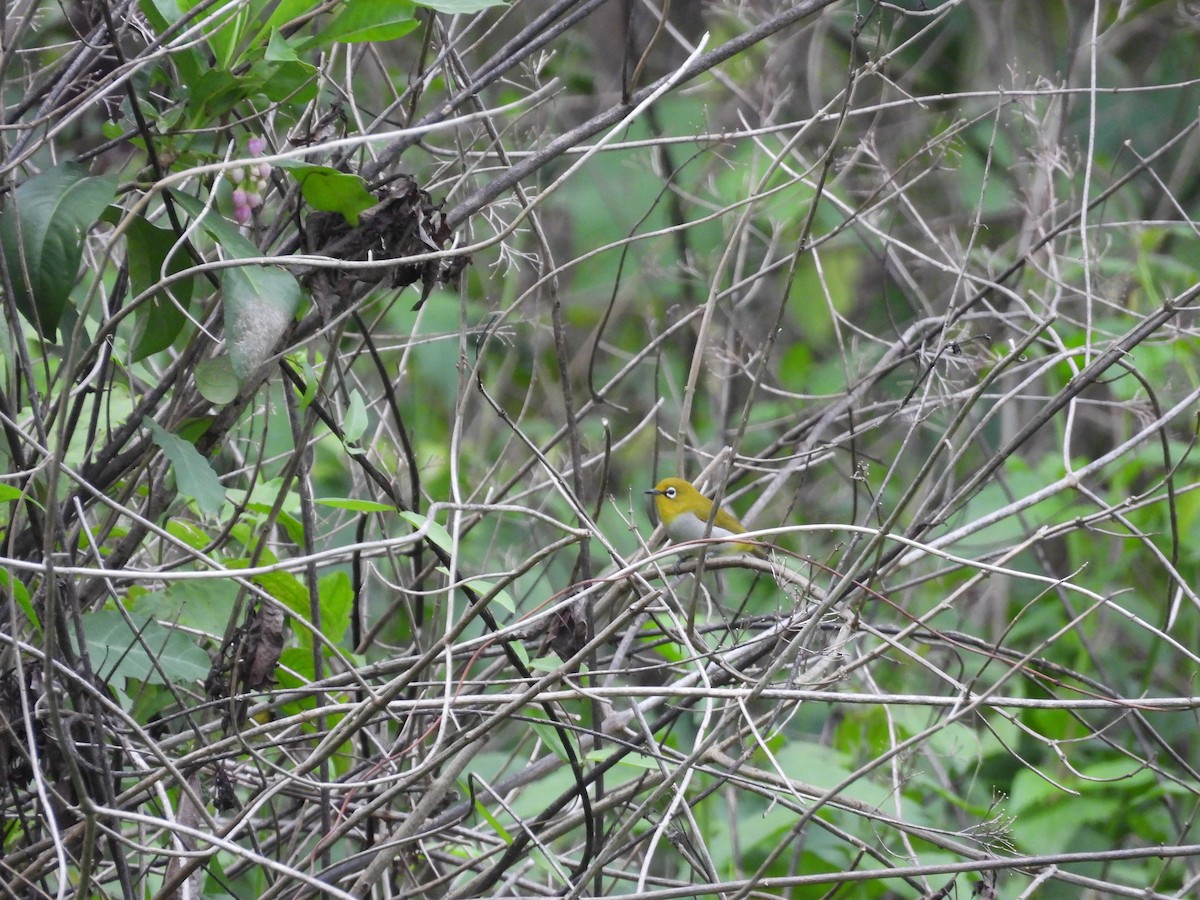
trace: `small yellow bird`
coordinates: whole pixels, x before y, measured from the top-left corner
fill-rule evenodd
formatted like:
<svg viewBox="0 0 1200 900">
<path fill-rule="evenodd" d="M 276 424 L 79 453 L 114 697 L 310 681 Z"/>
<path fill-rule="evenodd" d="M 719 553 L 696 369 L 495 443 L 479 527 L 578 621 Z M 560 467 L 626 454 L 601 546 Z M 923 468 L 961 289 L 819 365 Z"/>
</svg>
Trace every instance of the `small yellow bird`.
<svg viewBox="0 0 1200 900">
<path fill-rule="evenodd" d="M 733 515 L 723 508 L 719 508 L 710 528 L 708 524 L 714 501 L 700 493 L 689 481 L 674 477 L 661 480 L 654 489 L 645 493 L 653 495 L 657 514 L 668 536 L 677 543 L 705 538 L 726 538 L 746 532 L 746 528 Z M 753 543 L 731 542 L 726 552 L 762 552 Z"/>
</svg>

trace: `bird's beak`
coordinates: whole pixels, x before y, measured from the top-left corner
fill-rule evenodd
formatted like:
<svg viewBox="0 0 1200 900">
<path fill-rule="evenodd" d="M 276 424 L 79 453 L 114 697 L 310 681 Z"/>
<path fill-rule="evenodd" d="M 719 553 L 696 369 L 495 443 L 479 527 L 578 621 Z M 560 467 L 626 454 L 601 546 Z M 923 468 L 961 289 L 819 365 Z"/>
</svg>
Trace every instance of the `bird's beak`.
<svg viewBox="0 0 1200 900">
<path fill-rule="evenodd" d="M 663 493 L 663 492 L 656 489 L 652 489 L 650 490 L 644 491 L 644 494 L 653 495 L 659 495 Z"/>
</svg>

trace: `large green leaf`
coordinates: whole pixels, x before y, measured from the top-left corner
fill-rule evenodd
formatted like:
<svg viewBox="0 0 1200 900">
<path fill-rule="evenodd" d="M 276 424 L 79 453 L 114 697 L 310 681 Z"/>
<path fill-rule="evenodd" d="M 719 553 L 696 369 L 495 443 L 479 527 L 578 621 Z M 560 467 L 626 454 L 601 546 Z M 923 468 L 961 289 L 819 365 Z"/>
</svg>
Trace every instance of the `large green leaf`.
<svg viewBox="0 0 1200 900">
<path fill-rule="evenodd" d="M 224 322 L 233 372 L 239 383 L 248 378 L 271 353 L 298 310 L 302 296 L 299 284 L 288 271 L 268 266 L 249 265 L 225 270 L 222 276 Z M 176 193 L 175 201 L 193 216 L 203 216 L 202 227 L 221 247 L 227 256 L 236 258 L 259 257 L 264 255 L 227 220 L 205 208 L 196 198 Z"/>
<path fill-rule="evenodd" d="M 308 165 L 292 161 L 280 161 L 277 166 L 290 172 L 300 185 L 302 195 L 309 204 L 317 210 L 341 213 L 351 226 L 357 227 L 360 214 L 380 202 L 367 190 L 361 178 L 329 167 Z"/>
<path fill-rule="evenodd" d="M 0 237 L 18 308 L 43 336 L 53 341 L 79 270 L 84 234 L 98 219 L 115 195 L 117 183 L 115 176 L 93 177 L 80 165 L 68 161 L 31 178 L 19 186 L 0 217 Z"/>
<path fill-rule="evenodd" d="M 323 634 L 334 644 L 340 644 L 350 624 L 353 607 L 354 593 L 349 575 L 343 571 L 334 571 L 318 581 Z"/>
<path fill-rule="evenodd" d="M 225 491 L 209 463 L 199 452 L 193 444 L 167 431 L 151 418 L 145 416 L 143 423 L 150 431 L 154 441 L 163 451 L 172 464 L 178 490 L 195 501 L 201 512 L 211 515 L 217 513 L 225 499 Z"/>
<path fill-rule="evenodd" d="M 177 246 L 177 237 L 172 230 L 156 227 L 140 216 L 132 220 L 126 233 L 128 250 L 127 254 L 131 285 L 135 295 L 143 293 L 159 282 L 165 264 L 168 275 L 187 269 L 191 261 L 185 249 Z M 146 304 L 137 310 L 137 336 L 134 343 L 132 358 L 137 361 L 171 346 L 187 320 L 184 312 L 189 306 L 193 288 L 193 278 L 172 284 L 170 297 L 165 290 L 157 291 Z"/>
<path fill-rule="evenodd" d="M 228 356 L 222 355 L 199 362 L 192 373 L 197 389 L 204 398 L 212 403 L 222 406 L 231 402 L 236 398 L 238 391 L 238 381 L 233 369 L 232 362 Z"/>
<path fill-rule="evenodd" d="M 237 583 L 227 577 L 210 579 L 174 581 L 164 589 L 127 597 L 127 606 L 131 614 L 150 616 L 186 629 L 199 631 L 215 638 L 220 638 L 235 607 L 239 589 Z M 212 539 L 206 536 L 205 545 Z"/>
<path fill-rule="evenodd" d="M 408 0 L 349 0 L 344 9 L 316 39 L 320 43 L 331 41 L 347 43 L 388 41 L 401 37 L 415 29 L 420 24 L 414 16 L 414 4 Z"/>
<path fill-rule="evenodd" d="M 202 227 L 221 248 L 225 255 L 234 258 L 250 258 L 263 256 L 262 252 L 251 242 L 239 232 L 238 228 L 219 214 L 205 207 L 201 200 L 181 192 L 172 192 L 171 196 L 174 202 L 194 218 L 200 218 Z"/>
<path fill-rule="evenodd" d="M 234 372 L 240 383 L 249 378 L 270 355 L 292 320 L 299 306 L 301 297 L 299 285 L 291 274 L 283 270 L 262 266 L 245 266 L 225 270 L 222 275 L 224 320 L 228 349 Z"/>
<path fill-rule="evenodd" d="M 316 95 L 318 70 L 312 65 L 302 60 L 288 42 L 277 30 L 272 30 L 263 60 L 255 63 L 250 69 L 259 80 L 261 89 L 269 98 L 278 102 L 289 101 L 295 104 L 306 104 Z"/>
<path fill-rule="evenodd" d="M 141 616 L 131 619 L 141 637 L 140 642 L 123 615 L 113 610 L 101 610 L 80 616 L 90 661 L 95 671 L 104 679 L 111 682 L 126 678 L 155 683 L 201 681 L 207 676 L 211 663 L 206 653 L 182 633 L 170 630 L 147 617 Z"/>
</svg>

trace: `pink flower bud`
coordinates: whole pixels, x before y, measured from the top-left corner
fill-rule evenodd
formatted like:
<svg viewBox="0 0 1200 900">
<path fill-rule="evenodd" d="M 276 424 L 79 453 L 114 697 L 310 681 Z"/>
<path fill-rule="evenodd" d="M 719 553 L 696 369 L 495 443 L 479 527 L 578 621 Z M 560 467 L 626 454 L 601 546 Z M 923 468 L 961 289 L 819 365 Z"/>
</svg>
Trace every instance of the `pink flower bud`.
<svg viewBox="0 0 1200 900">
<path fill-rule="evenodd" d="M 250 137 L 248 144 L 248 151 L 251 156 L 257 156 L 261 155 L 266 146 L 266 139 L 260 136 Z"/>
<path fill-rule="evenodd" d="M 232 198 L 235 207 L 242 207 L 247 206 L 247 193 L 243 188 L 238 188 L 233 191 Z"/>
<path fill-rule="evenodd" d="M 240 184 L 243 180 L 245 176 L 245 169 L 239 166 L 227 171 L 227 178 L 235 184 Z"/>
</svg>

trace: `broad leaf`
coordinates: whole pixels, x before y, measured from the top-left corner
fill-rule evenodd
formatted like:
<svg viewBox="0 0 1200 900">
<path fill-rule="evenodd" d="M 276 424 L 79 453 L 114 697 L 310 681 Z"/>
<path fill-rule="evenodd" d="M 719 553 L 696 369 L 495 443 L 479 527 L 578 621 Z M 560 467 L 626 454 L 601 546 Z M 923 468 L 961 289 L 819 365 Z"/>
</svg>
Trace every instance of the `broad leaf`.
<svg viewBox="0 0 1200 900">
<path fill-rule="evenodd" d="M 358 227 L 360 214 L 379 203 L 378 199 L 369 192 L 360 177 L 338 171 L 329 167 L 308 165 L 290 161 L 281 161 L 277 166 L 289 171 L 299 184 L 304 198 L 314 209 L 341 213 L 351 226 Z"/>
<path fill-rule="evenodd" d="M 177 237 L 172 230 L 156 227 L 141 217 L 135 217 L 126 231 L 130 279 L 134 295 L 141 294 L 160 281 L 165 262 L 167 275 L 187 269 L 191 262 L 185 249 L 177 244 Z M 135 313 L 138 323 L 132 358 L 136 362 L 171 346 L 187 321 L 184 311 L 188 308 L 192 296 L 193 278 L 173 283 L 169 292 L 160 289 Z"/>
<path fill-rule="evenodd" d="M 201 512 L 210 515 L 217 513 L 225 499 L 225 491 L 207 460 L 201 455 L 194 445 L 165 430 L 151 418 L 145 417 L 142 424 L 150 431 L 154 441 L 163 451 L 171 463 L 175 474 L 177 490 L 194 500 Z"/>
<path fill-rule="evenodd" d="M 45 507 L 24 490 L 13 485 L 0 483 L 0 502 L 11 502 L 26 500 L 31 502 L 41 510 Z"/>
<path fill-rule="evenodd" d="M 204 398 L 214 404 L 222 406 L 231 402 L 236 398 L 238 390 L 238 380 L 234 373 L 231 360 L 225 355 L 201 361 L 195 368 L 193 375 L 197 389 Z"/>
<path fill-rule="evenodd" d="M 310 602 L 308 589 L 295 575 L 284 571 L 272 571 L 253 576 L 252 581 L 264 590 L 295 614 L 307 620 L 311 618 Z"/>
<path fill-rule="evenodd" d="M 44 338 L 54 340 L 80 266 L 84 236 L 115 196 L 117 182 L 115 176 L 93 177 L 80 165 L 68 161 L 31 178 L 18 187 L 0 219 L 0 237 L 18 308 Z"/>
<path fill-rule="evenodd" d="M 130 678 L 153 683 L 201 681 L 207 676 L 211 663 L 207 654 L 182 633 L 172 631 L 145 616 L 134 617 L 132 621 L 141 637 L 140 641 L 124 617 L 115 610 L 103 610 L 84 614 L 80 618 L 90 660 L 96 672 L 107 681 Z"/>
<path fill-rule="evenodd" d="M 252 265 L 224 270 L 222 278 L 224 319 L 226 339 L 234 373 L 241 384 L 249 379 L 269 357 L 291 322 L 300 304 L 300 288 L 294 277 L 288 272 L 270 267 Z"/>
<path fill-rule="evenodd" d="M 263 61 L 255 62 L 251 69 L 259 81 L 261 90 L 271 99 L 280 102 L 287 100 L 296 104 L 308 103 L 316 95 L 318 69 L 314 66 L 301 60 L 293 48 L 277 30 L 272 30 Z"/>
<path fill-rule="evenodd" d="M 234 374 L 240 383 L 252 375 L 271 353 L 299 308 L 302 293 L 296 279 L 287 271 L 267 266 L 249 265 L 225 270 L 222 276 L 225 330 Z M 236 258 L 259 257 L 263 254 L 227 220 L 205 209 L 195 197 L 175 195 L 178 204 L 194 216 L 203 216 L 202 226 L 228 255 Z"/>
<path fill-rule="evenodd" d="M 336 41 L 345 43 L 390 41 L 409 33 L 420 24 L 415 18 L 413 3 L 406 0 L 350 0 L 344 9 L 317 38 L 318 42 Z"/>
<path fill-rule="evenodd" d="M 199 631 L 216 638 L 221 637 L 236 606 L 239 587 L 231 578 L 174 581 L 163 590 L 149 592 L 126 600 L 129 611 L 135 615 L 146 615 L 187 629 Z"/>
<path fill-rule="evenodd" d="M 201 226 L 221 248 L 226 256 L 236 258 L 256 258 L 264 255 L 255 245 L 242 235 L 235 225 L 211 209 L 207 209 L 198 199 L 182 192 L 172 192 L 171 196 L 177 205 L 186 211 L 193 219 L 201 217 Z"/>
<path fill-rule="evenodd" d="M 350 624 L 353 607 L 354 593 L 349 575 L 343 571 L 335 571 L 320 579 L 318 583 L 319 601 L 322 619 L 321 624 L 323 634 L 336 646 L 342 641 Z"/>
</svg>

